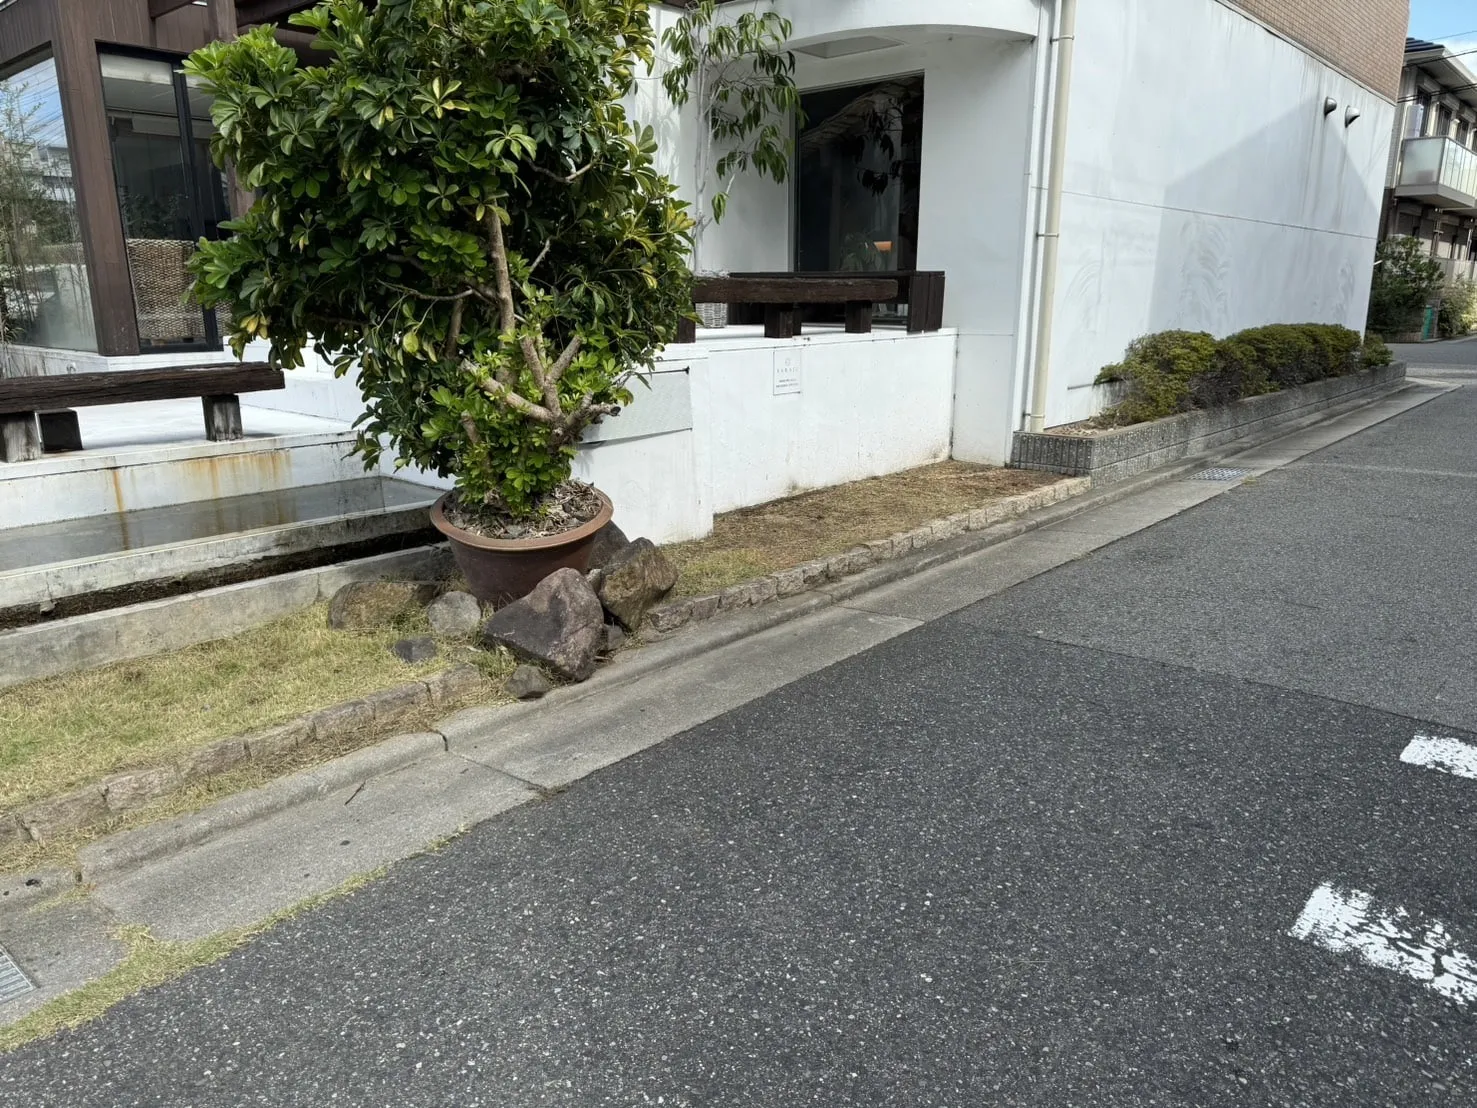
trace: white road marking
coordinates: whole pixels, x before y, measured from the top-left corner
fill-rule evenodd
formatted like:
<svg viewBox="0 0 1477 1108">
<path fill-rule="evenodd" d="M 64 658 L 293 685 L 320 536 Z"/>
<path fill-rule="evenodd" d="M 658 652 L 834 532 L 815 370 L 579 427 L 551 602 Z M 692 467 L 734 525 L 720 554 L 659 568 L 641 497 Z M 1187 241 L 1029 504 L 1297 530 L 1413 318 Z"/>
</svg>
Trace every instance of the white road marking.
<svg viewBox="0 0 1477 1108">
<path fill-rule="evenodd" d="M 1370 965 L 1410 976 L 1448 999 L 1462 1003 L 1477 1002 L 1477 961 L 1454 948 L 1451 936 L 1440 921 L 1417 922 L 1400 906 L 1380 907 L 1368 893 L 1324 884 L 1314 892 L 1289 934 L 1334 952 L 1350 954 Z"/>
<path fill-rule="evenodd" d="M 1477 746 L 1452 738 L 1421 735 L 1416 735 L 1399 757 L 1402 762 L 1436 770 L 1464 778 L 1477 779 Z"/>
</svg>

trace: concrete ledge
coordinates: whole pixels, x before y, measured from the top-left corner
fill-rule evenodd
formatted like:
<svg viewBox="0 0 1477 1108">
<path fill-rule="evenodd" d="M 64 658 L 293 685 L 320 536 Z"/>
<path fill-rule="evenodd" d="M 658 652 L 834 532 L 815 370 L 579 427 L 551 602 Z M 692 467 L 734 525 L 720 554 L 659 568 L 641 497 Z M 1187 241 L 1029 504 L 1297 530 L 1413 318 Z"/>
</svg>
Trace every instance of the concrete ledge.
<svg viewBox="0 0 1477 1108">
<path fill-rule="evenodd" d="M 184 595 L 0 632 L 0 688 L 71 672 L 157 654 L 236 634 L 329 599 L 344 584 L 383 577 L 444 577 L 451 571 L 450 554 L 443 546 L 427 546 L 279 575 Z"/>
<path fill-rule="evenodd" d="M 259 529 L 45 565 L 0 574 L 0 611 L 57 602 L 66 598 L 149 582 L 186 578 L 245 563 L 375 540 L 395 535 L 412 535 L 426 529 L 426 509 L 434 498 L 429 496 L 424 504 L 362 512 Z"/>
<path fill-rule="evenodd" d="M 1396 364 L 1243 400 L 1221 407 L 1193 411 L 1143 424 L 1087 435 L 1017 432 L 1013 443 L 1011 465 L 1018 468 L 1090 477 L 1096 484 L 1128 478 L 1193 455 L 1205 454 L 1240 440 L 1274 433 L 1277 429 L 1355 399 L 1367 399 L 1404 384 L 1406 365 Z"/>
</svg>

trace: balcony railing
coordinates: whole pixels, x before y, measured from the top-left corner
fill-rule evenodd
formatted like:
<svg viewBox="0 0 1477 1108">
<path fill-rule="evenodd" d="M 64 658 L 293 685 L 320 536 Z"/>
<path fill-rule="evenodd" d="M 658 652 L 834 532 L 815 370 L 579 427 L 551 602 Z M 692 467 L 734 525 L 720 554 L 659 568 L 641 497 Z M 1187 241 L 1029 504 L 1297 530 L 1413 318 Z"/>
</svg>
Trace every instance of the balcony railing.
<svg viewBox="0 0 1477 1108">
<path fill-rule="evenodd" d="M 1420 137 L 1406 140 L 1403 145 L 1400 172 L 1396 186 L 1396 195 L 1419 199 L 1436 206 L 1450 209 L 1477 208 L 1477 153 L 1450 138 L 1442 137 Z"/>
</svg>

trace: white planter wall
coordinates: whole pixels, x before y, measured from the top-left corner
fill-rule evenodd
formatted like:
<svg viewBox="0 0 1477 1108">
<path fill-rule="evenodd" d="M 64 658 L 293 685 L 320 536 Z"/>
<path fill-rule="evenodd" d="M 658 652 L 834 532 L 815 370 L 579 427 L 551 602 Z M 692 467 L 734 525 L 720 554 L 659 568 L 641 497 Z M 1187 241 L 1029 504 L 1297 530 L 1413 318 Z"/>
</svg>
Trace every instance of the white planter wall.
<svg viewBox="0 0 1477 1108">
<path fill-rule="evenodd" d="M 720 512 L 764 502 L 799 491 L 881 475 L 945 459 L 949 455 L 956 335 L 948 331 L 925 335 L 879 332 L 869 335 L 824 334 L 792 340 L 725 341 L 712 345 L 709 356 L 710 420 L 704 435 L 710 456 L 713 511 Z M 776 357 L 794 359 L 799 378 L 799 392 L 776 392 Z"/>
</svg>

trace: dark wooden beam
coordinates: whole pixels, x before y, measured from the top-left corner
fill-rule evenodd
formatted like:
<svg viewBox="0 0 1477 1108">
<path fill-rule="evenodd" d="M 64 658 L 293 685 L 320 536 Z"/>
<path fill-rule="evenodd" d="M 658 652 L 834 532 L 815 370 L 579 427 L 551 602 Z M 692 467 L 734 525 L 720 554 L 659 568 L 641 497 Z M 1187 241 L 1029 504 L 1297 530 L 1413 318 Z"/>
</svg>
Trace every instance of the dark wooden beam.
<svg viewBox="0 0 1477 1108">
<path fill-rule="evenodd" d="M 103 101 L 98 44 L 102 31 L 111 30 L 113 12 L 75 5 L 58 20 L 53 48 L 58 77 L 58 89 L 67 131 L 76 195 L 78 220 L 92 302 L 98 353 L 109 356 L 139 354 L 140 347 L 133 293 L 116 188 L 108 123 Z"/>
<path fill-rule="evenodd" d="M 795 303 L 846 303 L 852 301 L 888 302 L 898 298 L 899 286 L 897 280 L 870 276 L 782 277 L 751 277 L 732 276 L 701 279 L 695 282 L 694 299 L 696 303 L 757 303 L 772 304 Z"/>
<path fill-rule="evenodd" d="M 132 402 L 219 396 L 285 388 L 284 373 L 264 363 L 246 363 L 204 368 L 176 367 L 157 369 L 65 374 L 0 379 L 0 416 L 49 410 Z"/>
<path fill-rule="evenodd" d="M 213 39 L 219 41 L 235 40 L 238 33 L 238 25 L 236 0 L 208 0 L 208 32 Z"/>
<path fill-rule="evenodd" d="M 191 5 L 195 0 L 149 0 L 149 15 L 151 19 L 157 19 L 172 12 Z"/>
<path fill-rule="evenodd" d="M 238 23 L 243 26 L 253 24 L 276 22 L 296 12 L 313 7 L 318 0 L 237 0 L 236 6 Z"/>
</svg>

